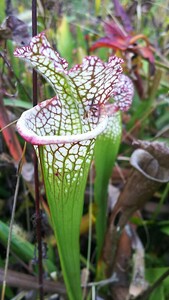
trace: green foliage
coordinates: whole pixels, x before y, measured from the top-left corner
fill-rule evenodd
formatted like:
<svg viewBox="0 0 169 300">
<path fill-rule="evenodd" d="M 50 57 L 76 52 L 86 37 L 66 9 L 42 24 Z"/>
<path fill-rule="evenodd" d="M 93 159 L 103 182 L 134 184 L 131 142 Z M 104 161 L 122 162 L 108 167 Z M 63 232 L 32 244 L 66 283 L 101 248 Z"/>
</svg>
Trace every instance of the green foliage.
<svg viewBox="0 0 169 300">
<path fill-rule="evenodd" d="M 73 50 L 75 46 L 74 40 L 72 35 L 70 29 L 67 17 L 65 15 L 62 19 L 57 31 L 57 46 L 58 50 L 63 57 L 67 60 L 69 64 L 72 62 L 73 52 Z"/>
<path fill-rule="evenodd" d="M 153 291 L 149 298 L 149 300 L 164 300 L 168 298 L 169 292 L 169 277 L 167 277 L 167 278 L 163 280 L 161 284 Z M 168 269 L 164 267 L 160 267 L 162 268 L 154 268 L 146 269 L 146 279 L 152 284 L 164 274 Z"/>
<path fill-rule="evenodd" d="M 96 15 L 99 15 L 100 14 L 101 6 L 101 0 L 95 0 L 95 9 Z"/>
<path fill-rule="evenodd" d="M 22 260 L 26 263 L 30 263 L 34 258 L 35 253 L 35 249 L 34 245 L 27 241 L 26 238 L 23 237 L 17 234 L 17 232 L 16 232 L 12 234 L 11 247 L 12 252 L 16 255 Z M 6 248 L 8 239 L 9 232 L 9 228 L 4 222 L 0 221 L 0 241 Z M 44 268 L 50 273 L 56 270 L 56 268 L 54 264 L 50 260 L 46 259 L 44 261 Z"/>
<path fill-rule="evenodd" d="M 5 7 L 6 3 L 5 5 L 5 0 L 1 0 L 3 1 L 0 1 L 0 24 L 4 21 L 5 17 Z"/>
<path fill-rule="evenodd" d="M 5 106 L 13 107 L 17 107 L 15 108 L 19 107 L 24 109 L 28 109 L 32 107 L 32 104 L 29 102 L 24 101 L 19 99 L 15 99 L 5 98 L 3 100 Z"/>
<path fill-rule="evenodd" d="M 95 162 L 96 176 L 94 186 L 94 195 L 96 206 L 96 228 L 97 250 L 97 258 L 101 257 L 100 256 L 103 245 L 107 224 L 108 199 L 108 185 L 112 172 L 113 167 L 117 156 L 120 144 L 122 131 L 121 122 L 121 117 L 120 112 L 112 117 L 109 121 L 108 127 L 103 134 L 100 135 L 97 139 L 95 147 Z"/>
</svg>

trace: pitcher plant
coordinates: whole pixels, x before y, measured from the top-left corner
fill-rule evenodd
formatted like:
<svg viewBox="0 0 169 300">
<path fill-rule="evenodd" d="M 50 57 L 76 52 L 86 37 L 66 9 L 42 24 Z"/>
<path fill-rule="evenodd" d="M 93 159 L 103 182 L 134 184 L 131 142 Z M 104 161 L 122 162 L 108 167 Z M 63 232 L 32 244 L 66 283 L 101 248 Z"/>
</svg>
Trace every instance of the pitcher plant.
<svg viewBox="0 0 169 300">
<path fill-rule="evenodd" d="M 80 277 L 80 261 L 79 230 L 83 207 L 83 201 L 85 186 L 97 136 L 105 130 L 108 123 L 109 114 L 113 114 L 120 109 L 125 109 L 124 100 L 119 99 L 119 92 L 118 87 L 122 82 L 122 59 L 114 56 L 110 57 L 107 63 L 103 62 L 96 56 L 89 56 L 83 59 L 82 65 L 76 65 L 68 70 L 68 64 L 65 59 L 61 58 L 57 52 L 53 50 L 43 32 L 31 39 L 30 45 L 15 49 L 14 55 L 27 61 L 51 84 L 56 94 L 53 98 L 42 102 L 22 114 L 17 124 L 17 128 L 20 135 L 28 142 L 34 145 L 41 167 L 48 202 L 54 231 L 61 263 L 62 270 L 68 294 L 69 299 L 76 300 L 82 299 L 82 295 Z M 114 97 L 115 100 L 107 110 L 106 104 L 110 97 Z"/>
</svg>

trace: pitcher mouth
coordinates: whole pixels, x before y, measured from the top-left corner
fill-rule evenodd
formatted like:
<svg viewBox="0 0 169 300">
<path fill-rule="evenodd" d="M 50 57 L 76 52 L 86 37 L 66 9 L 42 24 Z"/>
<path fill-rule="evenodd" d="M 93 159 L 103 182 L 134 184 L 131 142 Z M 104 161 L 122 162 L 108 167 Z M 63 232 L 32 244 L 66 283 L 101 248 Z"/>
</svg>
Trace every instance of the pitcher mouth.
<svg viewBox="0 0 169 300">
<path fill-rule="evenodd" d="M 131 156 L 130 161 L 131 165 L 143 175 L 150 180 L 153 181 L 161 183 L 165 183 L 169 181 L 169 170 L 166 168 L 160 165 L 160 162 L 151 154 L 147 151 L 142 149 L 136 149 Z M 147 166 L 151 164 L 150 163 L 154 162 L 154 164 L 150 169 L 149 171 L 147 168 Z M 151 175 L 152 169 L 153 171 L 157 168 L 155 176 L 153 173 Z"/>
<path fill-rule="evenodd" d="M 30 117 L 31 113 L 33 112 L 35 107 L 34 107 L 24 112 L 23 112 L 17 123 L 17 129 L 20 135 L 28 142 L 34 145 L 42 145 L 59 144 L 74 143 L 95 138 L 106 129 L 108 122 L 108 117 L 105 113 L 105 112 L 104 108 L 100 110 L 100 115 L 99 120 L 98 122 L 93 129 L 88 131 L 84 133 L 64 135 L 42 135 L 36 134 L 36 132 L 31 129 L 28 124 Z"/>
</svg>

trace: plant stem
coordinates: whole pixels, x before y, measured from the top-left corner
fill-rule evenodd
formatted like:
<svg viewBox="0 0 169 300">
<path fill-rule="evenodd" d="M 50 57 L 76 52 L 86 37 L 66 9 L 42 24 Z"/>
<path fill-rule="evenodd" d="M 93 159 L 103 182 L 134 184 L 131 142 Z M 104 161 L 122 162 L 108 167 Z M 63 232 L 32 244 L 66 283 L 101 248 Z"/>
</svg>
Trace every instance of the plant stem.
<svg viewBox="0 0 169 300">
<path fill-rule="evenodd" d="M 91 166 L 90 173 L 90 187 L 89 204 L 89 222 L 88 237 L 88 241 L 87 258 L 87 273 L 85 285 L 83 292 L 83 299 L 85 299 L 87 291 L 87 283 L 89 278 L 90 264 L 91 251 L 92 235 L 92 209 L 93 187 L 92 182 L 93 174 L 93 170 Z"/>
<path fill-rule="evenodd" d="M 167 269 L 167 271 L 162 274 L 149 288 L 140 295 L 139 296 L 134 299 L 136 300 L 147 300 L 153 291 L 169 276 L 169 269 Z"/>
<path fill-rule="evenodd" d="M 35 151 L 34 153 L 34 172 L 35 188 L 36 218 L 36 233 L 38 248 L 38 267 L 39 274 L 38 272 L 39 290 L 39 296 L 40 300 L 44 300 L 43 281 L 43 274 L 42 253 L 42 247 L 41 226 L 41 222 L 40 203 L 39 186 L 38 165 L 38 161 Z M 32 36 L 38 35 L 37 34 L 37 5 L 36 0 L 32 0 Z M 37 88 L 37 74 L 35 70 L 33 70 L 32 80 L 33 82 L 33 106 L 37 105 L 38 101 Z"/>
<path fill-rule="evenodd" d="M 32 36 L 36 36 L 37 34 L 37 5 L 36 0 L 32 0 Z"/>
<path fill-rule="evenodd" d="M 4 272 L 3 284 L 2 287 L 1 300 L 4 300 L 5 298 L 6 285 L 7 279 L 7 274 L 9 262 L 9 258 L 10 248 L 12 237 L 12 232 L 14 220 L 16 207 L 17 200 L 18 194 L 19 189 L 20 177 L 23 161 L 24 156 L 26 147 L 26 143 L 25 143 L 20 162 L 18 166 L 17 177 L 16 185 L 15 190 L 14 199 L 13 204 L 11 217 L 9 229 L 9 233 L 8 237 L 7 246 L 6 256 Z"/>
<path fill-rule="evenodd" d="M 11 217 L 9 231 L 7 246 L 6 256 L 4 272 L 3 285 L 2 287 L 1 300 L 4 300 L 5 298 L 6 282 L 8 267 L 9 261 L 10 245 L 11 245 L 12 233 L 14 219 L 16 206 L 17 199 L 19 187 L 20 179 L 20 175 L 18 172 L 18 175 L 15 189 L 14 200 L 13 204 Z"/>
<path fill-rule="evenodd" d="M 39 294 L 40 300 L 41 300 L 45 299 L 43 297 L 43 273 L 42 254 L 42 246 L 41 227 L 41 220 L 40 203 L 39 186 L 38 167 L 38 161 L 36 155 L 36 153 L 34 153 L 34 171 L 35 189 L 35 196 L 36 214 L 36 235 L 38 247 L 38 272 L 39 290 Z"/>
</svg>

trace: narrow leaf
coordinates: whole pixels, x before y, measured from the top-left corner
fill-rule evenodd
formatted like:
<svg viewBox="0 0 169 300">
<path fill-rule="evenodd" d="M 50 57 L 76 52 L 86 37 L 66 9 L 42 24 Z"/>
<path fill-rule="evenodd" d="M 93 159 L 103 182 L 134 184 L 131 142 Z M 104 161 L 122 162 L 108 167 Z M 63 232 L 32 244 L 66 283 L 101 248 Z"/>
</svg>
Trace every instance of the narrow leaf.
<svg viewBox="0 0 169 300">
<path fill-rule="evenodd" d="M 97 207 L 96 227 L 97 249 L 97 257 L 99 258 L 103 244 L 106 229 L 107 217 L 107 199 L 108 185 L 109 181 L 118 151 L 121 139 L 122 128 L 121 123 L 121 116 L 119 112 L 109 118 L 109 122 L 107 127 L 103 134 L 100 135 L 97 139 L 95 147 L 95 161 L 96 175 L 94 187 L 94 192 L 95 200 Z"/>
<path fill-rule="evenodd" d="M 12 252 L 16 254 L 18 257 L 28 264 L 34 259 L 35 253 L 35 246 L 25 239 L 19 236 L 15 233 L 13 231 L 11 243 L 11 248 Z M 8 239 L 9 232 L 9 228 L 6 224 L 1 221 L 0 222 L 0 242 L 6 247 Z M 56 266 L 48 259 L 45 259 L 44 262 L 44 266 L 46 270 L 50 273 L 56 270 Z"/>
<path fill-rule="evenodd" d="M 62 56 L 66 58 L 69 63 L 71 64 L 73 59 L 73 50 L 75 47 L 74 39 L 72 35 L 70 30 L 70 26 L 68 20 L 66 16 L 65 15 L 62 19 L 60 24 L 57 30 L 57 47 Z"/>
</svg>

